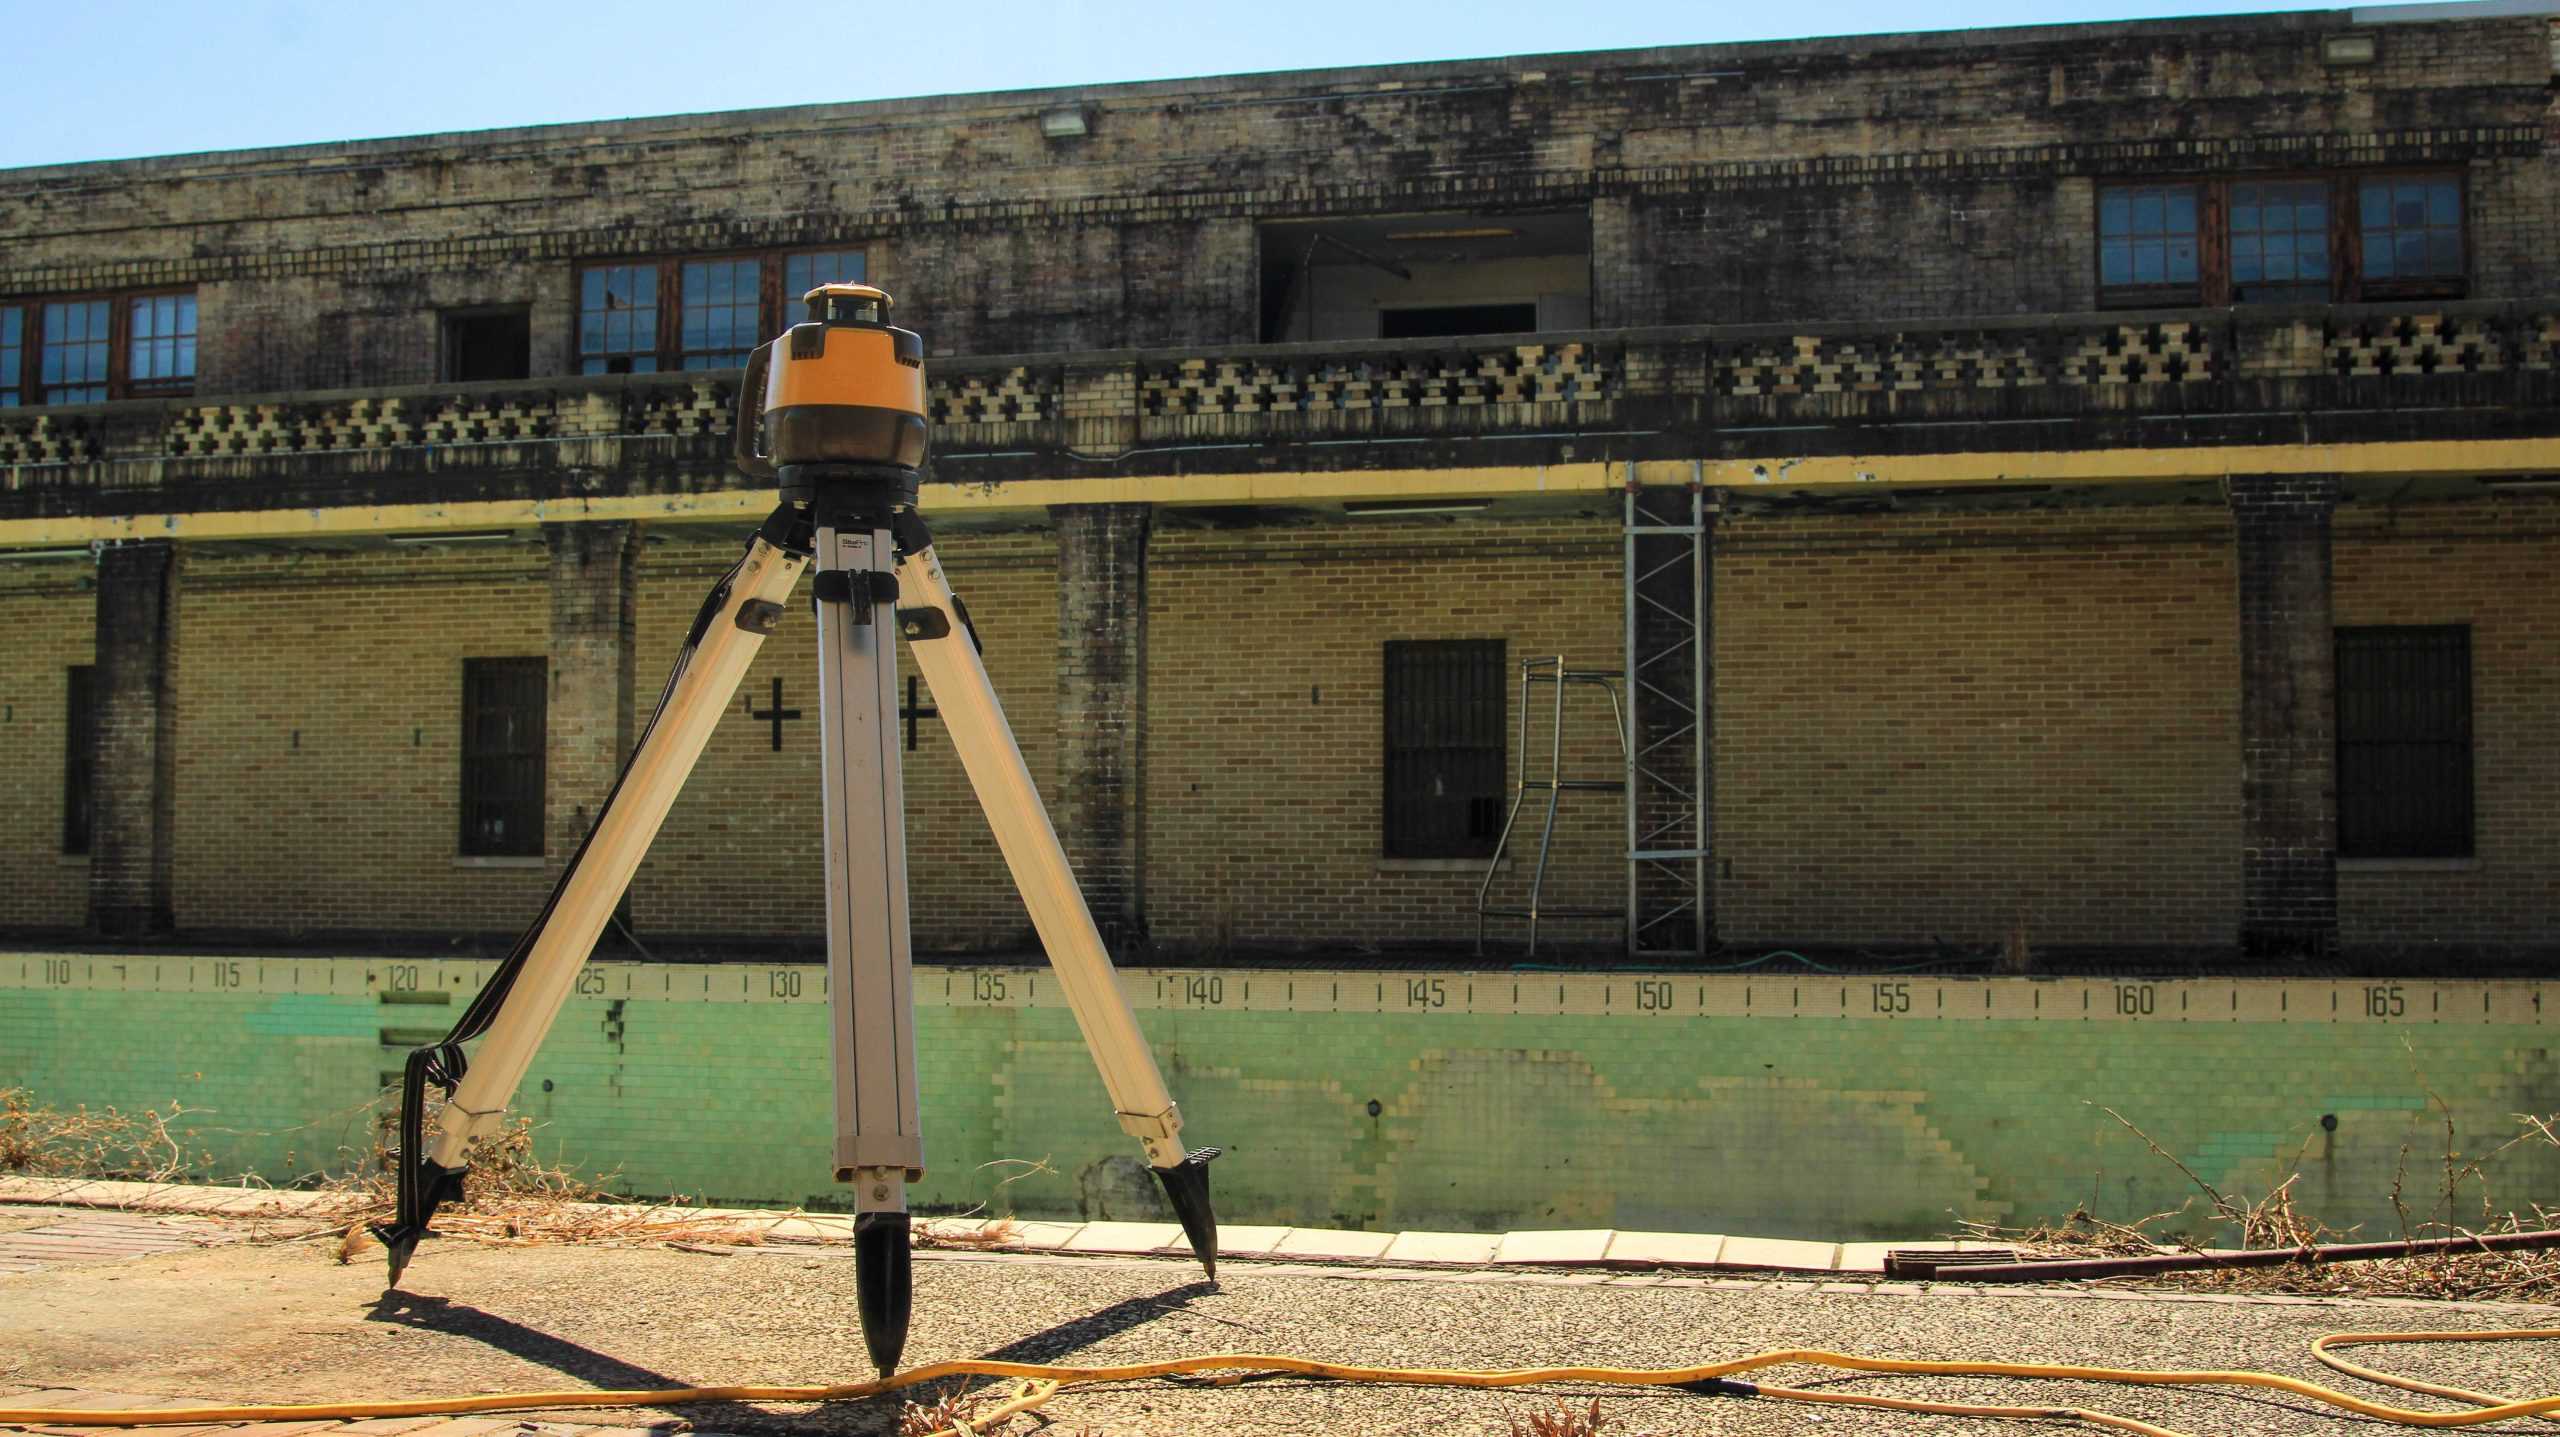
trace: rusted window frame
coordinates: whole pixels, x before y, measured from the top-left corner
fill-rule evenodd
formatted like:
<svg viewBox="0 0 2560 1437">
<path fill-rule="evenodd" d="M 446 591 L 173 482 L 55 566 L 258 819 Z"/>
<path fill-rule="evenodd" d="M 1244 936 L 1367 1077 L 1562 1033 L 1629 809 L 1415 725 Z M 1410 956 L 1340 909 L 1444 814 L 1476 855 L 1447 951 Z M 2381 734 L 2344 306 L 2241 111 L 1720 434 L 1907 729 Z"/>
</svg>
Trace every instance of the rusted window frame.
<svg viewBox="0 0 2560 1437">
<path fill-rule="evenodd" d="M 787 307 L 794 297 L 782 294 L 784 266 L 790 256 L 806 253 L 849 251 L 863 254 L 866 279 L 874 275 L 877 246 L 868 240 L 800 244 L 778 248 L 735 249 L 657 256 L 602 257 L 580 260 L 574 265 L 569 297 L 572 319 L 569 358 L 573 373 L 583 370 L 584 274 L 595 268 L 654 268 L 657 285 L 657 312 L 652 356 L 660 374 L 682 372 L 682 322 L 683 305 L 682 270 L 688 264 L 754 260 L 758 262 L 758 335 L 769 336 L 785 327 Z"/>
<path fill-rule="evenodd" d="M 0 308 L 21 311 L 21 366 L 15 397 L 20 407 L 42 407 L 45 403 L 41 372 L 45 344 L 43 314 L 46 305 L 106 302 L 108 314 L 108 366 L 105 401 L 75 401 L 80 403 L 107 402 L 139 398 L 183 397 L 194 394 L 197 382 L 193 375 L 183 382 L 135 382 L 131 377 L 131 304 L 137 300 L 174 296 L 196 297 L 196 286 L 182 285 L 146 288 L 0 297 Z M 201 307 L 198 303 L 197 356 L 200 368 L 202 355 Z"/>
<path fill-rule="evenodd" d="M 2351 247 L 2355 267 L 2348 297 L 2356 300 L 2460 299 L 2468 296 L 2476 258 L 2468 172 L 2460 167 L 2394 167 L 2353 172 L 2344 178 L 2340 192 L 2350 203 L 2345 207 L 2343 242 Z M 2460 276 L 2452 280 L 2392 278 L 2373 282 L 2364 279 L 2360 193 L 2363 183 L 2380 180 L 2449 180 L 2453 181 L 2460 224 L 2462 267 Z"/>
<path fill-rule="evenodd" d="M 2385 169 L 2325 170 L 2256 170 L 2209 176 L 2100 178 L 2092 189 L 2092 278 L 2096 306 L 2103 310 L 2231 306 L 2236 303 L 2277 305 L 2318 301 L 2276 299 L 2235 301 L 2231 266 L 2230 197 L 2234 185 L 2317 181 L 2327 186 L 2330 254 L 2329 303 L 2411 299 L 2459 299 L 2468 296 L 2475 255 L 2467 173 L 2458 167 L 2397 167 Z M 2360 187 L 2371 180 L 2449 178 L 2455 183 L 2462 221 L 2463 273 L 2456 280 L 2364 280 L 2360 214 Z M 2198 191 L 2198 279 L 2195 285 L 2108 286 L 2104 273 L 2103 199 L 2109 189 L 2159 187 L 2192 183 Z"/>
</svg>

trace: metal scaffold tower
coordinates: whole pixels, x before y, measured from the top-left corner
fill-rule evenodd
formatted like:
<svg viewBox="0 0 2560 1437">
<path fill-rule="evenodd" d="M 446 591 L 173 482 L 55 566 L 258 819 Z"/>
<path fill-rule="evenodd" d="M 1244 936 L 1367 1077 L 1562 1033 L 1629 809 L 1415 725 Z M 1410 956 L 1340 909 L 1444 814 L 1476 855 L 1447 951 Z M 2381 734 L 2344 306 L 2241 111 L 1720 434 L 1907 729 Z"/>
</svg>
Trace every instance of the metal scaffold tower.
<svg viewBox="0 0 2560 1437">
<path fill-rule="evenodd" d="M 1629 463 L 1624 498 L 1626 771 L 1625 784 L 1627 867 L 1625 942 L 1630 959 L 1704 958 L 1713 943 L 1711 871 L 1711 601 L 1709 551 L 1715 510 L 1697 478 L 1684 487 L 1640 488 Z"/>
</svg>

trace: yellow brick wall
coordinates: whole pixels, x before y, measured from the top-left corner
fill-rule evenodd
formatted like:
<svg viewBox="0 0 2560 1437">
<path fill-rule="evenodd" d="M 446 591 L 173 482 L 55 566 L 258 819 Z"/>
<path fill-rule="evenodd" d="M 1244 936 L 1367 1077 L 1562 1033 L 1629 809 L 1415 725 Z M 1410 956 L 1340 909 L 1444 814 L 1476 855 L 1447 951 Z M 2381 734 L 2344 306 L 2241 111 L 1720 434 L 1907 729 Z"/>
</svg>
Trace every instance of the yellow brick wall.
<svg viewBox="0 0 2560 1437">
<path fill-rule="evenodd" d="M 1719 932 L 1729 942 L 1992 943 L 2023 922 L 2029 943 L 2230 943 L 2239 905 L 2236 622 L 2229 519 L 2219 510 L 2164 508 L 1935 517 L 1727 518 L 1720 527 L 1716 603 Z"/>
<path fill-rule="evenodd" d="M 1716 567 L 1718 929 L 1731 942 L 1998 943 L 2021 921 L 2030 943 L 2228 944 L 2239 912 L 2235 619 L 2228 516 L 2195 506 L 1957 517 L 1726 518 Z M 1390 639 L 1502 638 L 1510 661 L 1541 653 L 1614 668 L 1622 641 L 1616 516 L 1529 521 L 1356 523 L 1241 531 L 1159 525 L 1151 547 L 1146 889 L 1154 935 L 1186 949 L 1464 943 L 1472 933 L 1476 873 L 1382 859 L 1382 649 Z M 532 914 L 549 871 L 456 862 L 459 689 L 464 658 L 545 652 L 549 609 L 541 548 L 250 556 L 190 549 L 177 579 L 175 910 L 189 929 L 511 931 Z M 2480 854 L 2471 865 L 2341 874 L 2342 935 L 2350 945 L 2548 941 L 2560 909 L 2560 501 L 2518 498 L 2493 505 L 2346 506 L 2337 521 L 2338 623 L 2473 625 Z M 634 889 L 642 936 L 768 935 L 803 948 L 820 938 L 814 633 L 802 598 L 761 657 Z M 19 638 L 0 654 L 0 925 L 73 927 L 85 917 L 85 868 L 59 857 L 64 669 L 89 660 L 94 597 L 76 565 L 0 567 L 0 623 Z M 928 718 L 907 764 L 915 933 L 928 952 L 1014 947 L 1028 927 L 940 726 Z M 942 545 L 1036 777 L 1056 788 L 1056 549 L 1044 533 L 953 534 Z M 703 590 L 736 545 L 655 535 L 639 562 L 637 694 L 650 701 Z M 1621 893 L 1617 797 L 1569 796 L 1549 902 L 1614 905 Z M 1597 708 L 1575 727 L 1570 769 L 1614 775 L 1617 757 Z M 801 714 L 777 755 L 760 720 L 777 675 Z M 1553 936 L 1607 943 L 1615 926 L 1579 924 Z"/>
<path fill-rule="evenodd" d="M 179 924 L 193 929 L 509 931 L 530 918 L 550 880 L 541 865 L 474 866 L 457 859 L 462 661 L 471 657 L 544 655 L 550 605 L 539 543 L 237 558 L 190 550 L 177 580 L 177 715 L 173 903 Z"/>
<path fill-rule="evenodd" d="M 0 924 L 72 929 L 86 921 L 87 863 L 61 854 L 65 781 L 68 669 L 91 663 L 95 624 L 94 566 L 84 559 L 0 564 L 0 652 L 0 873 Z"/>
<path fill-rule="evenodd" d="M 2560 499 L 2519 497 L 2485 504 L 2423 504 L 2341 509 L 2334 534 L 2334 615 L 2338 626 L 2467 624 L 2471 627 L 2476 857 L 2469 864 L 2342 865 L 2339 883 L 2341 938 L 2346 944 L 2398 945 L 2436 942 L 2549 943 L 2560 933 Z"/>
<path fill-rule="evenodd" d="M 1146 894 L 1150 922 L 1159 940 L 1214 949 L 1226 945 L 1349 946 L 1472 939 L 1477 871 L 1429 871 L 1383 859 L 1383 647 L 1388 640 L 1505 639 L 1511 759 L 1516 760 L 1519 659 L 1561 653 L 1577 665 L 1616 669 L 1622 654 L 1619 529 L 1612 515 L 1585 519 L 1455 525 L 1415 520 L 1245 531 L 1158 528 L 1150 555 Z M 1547 901 L 1592 905 L 1622 902 L 1623 823 L 1615 794 L 1568 795 Z M 1616 778 L 1620 761 L 1605 711 L 1593 707 L 1569 724 L 1568 768 Z M 1549 936 L 1616 942 L 1617 926 L 1582 923 Z M 1496 954 L 1516 950 L 1516 928 L 1500 927 Z M 1525 890 L 1526 860 L 1513 866 L 1511 892 Z M 1534 825 L 1513 846 L 1534 852 Z"/>
<path fill-rule="evenodd" d="M 776 635 L 767 640 L 633 886 L 634 919 L 642 935 L 770 936 L 805 947 L 823 942 L 823 882 L 815 635 L 805 579 Z M 917 749 L 901 752 L 906 790 L 911 913 L 916 945 L 927 952 L 1015 946 L 1029 924 L 941 724 L 928 716 L 917 723 Z M 972 613 L 994 685 L 1036 780 L 1054 789 L 1056 609 L 1055 551 L 1045 534 L 954 534 L 937 544 L 951 582 Z M 644 718 L 706 589 L 739 553 L 739 542 L 651 543 L 640 560 L 635 684 Z M 776 677 L 784 682 L 784 707 L 802 715 L 783 724 L 783 749 L 772 748 L 773 725 L 748 713 L 770 709 Z M 919 703 L 933 707 L 930 690 L 918 687 Z M 902 650 L 901 675 L 916 672 Z"/>
</svg>

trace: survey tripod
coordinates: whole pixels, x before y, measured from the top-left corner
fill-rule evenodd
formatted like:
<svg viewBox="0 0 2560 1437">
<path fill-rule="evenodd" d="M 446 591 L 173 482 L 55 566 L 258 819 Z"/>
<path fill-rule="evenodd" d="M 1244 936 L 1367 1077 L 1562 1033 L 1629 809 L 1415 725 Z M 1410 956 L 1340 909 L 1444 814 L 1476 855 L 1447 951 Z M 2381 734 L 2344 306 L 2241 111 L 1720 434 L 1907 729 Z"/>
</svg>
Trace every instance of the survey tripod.
<svg viewBox="0 0 2560 1437">
<path fill-rule="evenodd" d="M 1138 1139 L 1197 1257 L 1214 1279 L 1216 1235 L 1205 1170 L 1217 1149 L 1183 1150 L 1180 1114 L 1152 1058 L 989 680 L 966 611 L 947 582 L 916 504 L 926 436 L 921 339 L 888 323 L 890 297 L 870 286 L 830 284 L 808 293 L 809 319 L 753 352 L 741 388 L 732 445 L 742 471 L 777 485 L 781 502 L 700 607 L 655 710 L 587 835 L 537 918 L 444 1040 L 410 1054 L 402 1087 L 396 1220 L 376 1227 L 396 1285 L 439 1204 L 460 1198 L 470 1141 L 492 1135 L 602 931 L 764 639 L 776 631 L 796 583 L 810 567 L 818 637 L 828 969 L 836 1095 L 834 1177 L 853 1186 L 857 1305 L 869 1356 L 885 1375 L 902 1353 L 912 1306 L 907 1188 L 925 1169 L 918 1113 L 903 805 L 895 691 L 897 642 L 909 643 L 1126 1132 Z M 428 1086 L 445 1090 L 431 1140 L 425 1108 Z"/>
</svg>

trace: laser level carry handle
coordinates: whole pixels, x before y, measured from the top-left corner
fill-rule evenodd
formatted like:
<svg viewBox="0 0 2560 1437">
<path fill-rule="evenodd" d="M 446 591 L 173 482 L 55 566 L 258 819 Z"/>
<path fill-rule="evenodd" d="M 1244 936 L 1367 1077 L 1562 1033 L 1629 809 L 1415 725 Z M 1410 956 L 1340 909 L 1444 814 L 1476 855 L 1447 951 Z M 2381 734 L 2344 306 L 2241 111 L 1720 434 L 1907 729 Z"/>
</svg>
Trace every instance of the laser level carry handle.
<svg viewBox="0 0 2560 1437">
<path fill-rule="evenodd" d="M 772 459 L 759 452 L 766 391 L 774 341 L 770 341 L 751 350 L 738 396 L 733 425 L 733 459 L 742 472 L 757 480 L 778 480 L 778 471 Z"/>
</svg>

